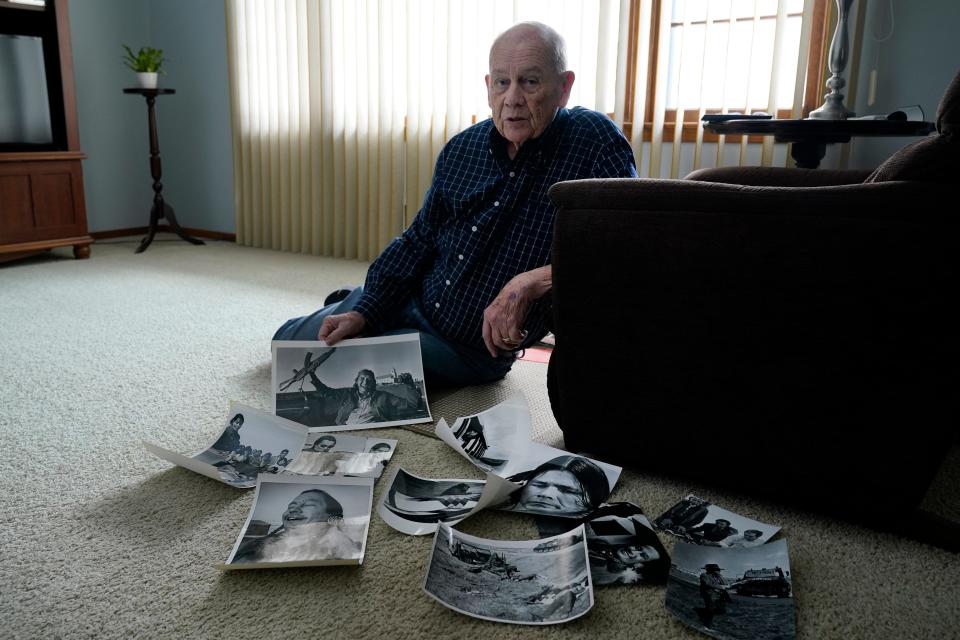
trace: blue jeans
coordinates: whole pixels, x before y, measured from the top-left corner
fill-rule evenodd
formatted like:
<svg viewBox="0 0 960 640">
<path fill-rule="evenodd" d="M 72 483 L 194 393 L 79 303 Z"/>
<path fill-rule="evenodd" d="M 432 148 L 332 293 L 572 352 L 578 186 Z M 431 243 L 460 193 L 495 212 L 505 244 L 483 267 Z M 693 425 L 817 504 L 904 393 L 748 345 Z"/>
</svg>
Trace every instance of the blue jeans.
<svg viewBox="0 0 960 640">
<path fill-rule="evenodd" d="M 425 380 L 428 387 L 457 386 L 485 383 L 502 379 L 510 369 L 516 357 L 513 353 L 501 354 L 495 359 L 485 350 L 454 343 L 441 336 L 425 318 L 415 296 L 397 314 L 387 329 L 377 335 L 387 336 L 419 332 Z M 362 294 L 364 287 L 358 286 L 342 301 L 328 305 L 309 315 L 288 320 L 274 335 L 273 340 L 316 340 L 323 321 L 329 315 L 343 313 L 352 310 Z"/>
</svg>

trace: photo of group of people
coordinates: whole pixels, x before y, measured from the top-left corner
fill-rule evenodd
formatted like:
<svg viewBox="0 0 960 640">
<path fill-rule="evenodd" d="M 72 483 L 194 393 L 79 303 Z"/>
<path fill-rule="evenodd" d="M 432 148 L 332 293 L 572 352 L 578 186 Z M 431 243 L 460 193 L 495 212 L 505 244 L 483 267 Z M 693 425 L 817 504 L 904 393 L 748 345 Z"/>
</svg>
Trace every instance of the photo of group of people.
<svg viewBox="0 0 960 640">
<path fill-rule="evenodd" d="M 373 479 L 340 477 L 306 478 L 281 476 L 259 478 L 251 512 L 226 563 L 218 568 L 225 570 L 263 568 L 283 566 L 303 566 L 361 564 L 364 555 L 372 505 Z"/>
<path fill-rule="evenodd" d="M 729 548 L 740 548 L 758 546 L 767 542 L 780 530 L 779 526 L 763 523 L 729 511 L 691 494 L 676 504 L 654 521 L 654 526 L 691 544 Z"/>
<path fill-rule="evenodd" d="M 429 479 L 417 477 L 398 467 L 390 478 L 387 490 L 382 493 L 378 511 L 382 519 L 393 528 L 410 535 L 421 535 L 435 532 L 439 524 L 456 524 L 483 508 L 500 503 L 506 496 L 517 490 L 516 486 L 492 474 L 487 474 L 487 480 L 445 479 Z"/>
<path fill-rule="evenodd" d="M 285 468 L 285 472 L 303 475 L 343 475 L 379 478 L 394 452 L 397 444 L 396 440 L 349 435 L 341 433 L 309 434 L 297 460 Z"/>
<path fill-rule="evenodd" d="M 679 542 L 675 545 L 673 562 L 667 587 L 666 608 L 680 620 L 706 634 L 722 639 L 753 640 L 791 639 L 795 637 L 795 620 L 792 581 L 786 540 L 779 540 L 765 545 L 725 549 Z"/>
<path fill-rule="evenodd" d="M 593 587 L 588 566 L 584 529 L 582 525 L 566 533 L 547 539 L 515 542 L 483 539 L 459 532 L 446 525 L 440 525 L 434 539 L 424 589 L 432 597 L 453 610 L 476 618 L 518 624 L 541 625 L 567 622 L 583 615 L 594 605 Z"/>
<path fill-rule="evenodd" d="M 424 382 L 419 337 L 416 333 L 376 338 L 359 338 L 344 340 L 331 348 L 321 341 L 273 341 L 272 385 L 275 415 L 306 425 L 312 430 L 338 430 L 393 426 L 431 421 Z"/>
<path fill-rule="evenodd" d="M 585 529 L 593 585 L 661 584 L 666 581 L 670 566 L 670 557 L 640 507 L 627 501 L 601 505 L 581 521 Z M 570 528 L 570 520 L 552 517 L 540 516 L 535 519 L 541 536 L 556 535 Z"/>
<path fill-rule="evenodd" d="M 222 432 L 212 444 L 192 456 L 186 456 L 145 441 L 145 447 L 160 458 L 238 488 L 252 488 L 261 474 L 278 474 L 289 468 L 297 459 L 307 431 L 305 427 L 238 403 L 231 403 L 227 423 Z"/>
</svg>

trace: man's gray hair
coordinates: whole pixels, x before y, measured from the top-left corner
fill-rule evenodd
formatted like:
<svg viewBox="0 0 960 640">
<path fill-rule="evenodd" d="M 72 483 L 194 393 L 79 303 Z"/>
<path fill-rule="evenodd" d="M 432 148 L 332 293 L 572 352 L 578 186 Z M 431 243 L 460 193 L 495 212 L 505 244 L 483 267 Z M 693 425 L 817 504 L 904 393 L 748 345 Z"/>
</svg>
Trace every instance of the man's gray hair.
<svg viewBox="0 0 960 640">
<path fill-rule="evenodd" d="M 534 32 L 544 45 L 555 72 L 559 74 L 567 70 L 565 41 L 559 33 L 547 25 L 536 21 L 519 22 L 505 31 L 498 36 L 491 47 L 491 55 L 494 47 L 502 40 L 517 31 L 525 30 Z"/>
</svg>

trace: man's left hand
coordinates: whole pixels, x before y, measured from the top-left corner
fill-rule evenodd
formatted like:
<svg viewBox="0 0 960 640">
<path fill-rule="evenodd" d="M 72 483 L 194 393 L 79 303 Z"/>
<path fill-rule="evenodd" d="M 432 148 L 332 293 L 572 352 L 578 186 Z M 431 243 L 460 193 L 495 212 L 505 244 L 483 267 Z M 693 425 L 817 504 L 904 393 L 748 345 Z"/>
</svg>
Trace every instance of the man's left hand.
<svg viewBox="0 0 960 640">
<path fill-rule="evenodd" d="M 482 335 L 485 345 L 492 357 L 496 357 L 498 348 L 509 351 L 517 349 L 526 336 L 526 332 L 521 329 L 532 302 L 546 294 L 552 286 L 552 266 L 546 266 L 519 274 L 510 280 L 483 313 Z"/>
</svg>

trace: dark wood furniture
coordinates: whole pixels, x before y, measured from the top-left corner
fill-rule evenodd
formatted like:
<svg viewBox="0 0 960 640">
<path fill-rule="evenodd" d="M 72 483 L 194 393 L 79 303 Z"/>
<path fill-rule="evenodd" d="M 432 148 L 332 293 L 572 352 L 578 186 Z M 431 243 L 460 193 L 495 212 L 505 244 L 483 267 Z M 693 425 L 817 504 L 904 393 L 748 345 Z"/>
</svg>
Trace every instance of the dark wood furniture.
<svg viewBox="0 0 960 640">
<path fill-rule="evenodd" d="M 35 254 L 55 247 L 72 246 L 75 258 L 89 258 L 92 238 L 88 235 L 81 162 L 86 156 L 80 149 L 67 4 L 66 0 L 48 0 L 45 7 L 31 8 L 26 5 L 0 4 L 0 33 L 42 38 L 53 141 L 49 144 L 12 150 L 8 144 L 0 148 L 0 262 Z"/>
<path fill-rule="evenodd" d="M 179 224 L 176 218 L 173 208 L 165 202 L 162 193 L 163 186 L 160 180 L 162 176 L 162 170 L 159 149 L 155 110 L 155 102 L 158 95 L 171 95 L 175 93 L 175 89 L 153 89 L 127 88 L 122 91 L 126 94 L 137 94 L 145 97 L 148 109 L 149 138 L 150 148 L 150 165 L 153 182 L 154 198 L 150 213 L 150 219 L 147 235 L 141 242 L 135 253 L 143 252 L 151 243 L 158 231 L 170 231 L 192 244 L 201 245 L 206 243 L 187 234 Z M 162 219 L 166 219 L 168 224 L 161 227 L 158 222 Z"/>
<path fill-rule="evenodd" d="M 704 128 L 711 133 L 729 135 L 773 135 L 776 142 L 792 143 L 791 154 L 799 168 L 817 168 L 826 151 L 826 144 L 849 142 L 853 136 L 896 137 L 925 136 L 935 130 L 935 123 L 914 121 L 870 120 L 823 120 L 811 119 L 791 120 L 777 119 L 751 120 L 730 120 L 719 122 L 704 122 Z"/>
</svg>

